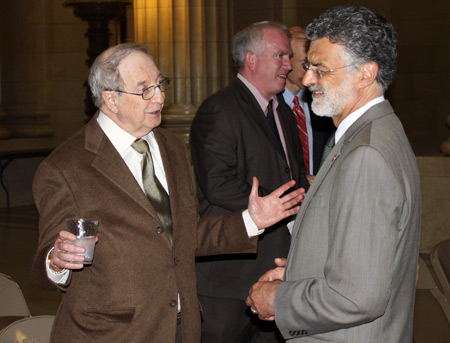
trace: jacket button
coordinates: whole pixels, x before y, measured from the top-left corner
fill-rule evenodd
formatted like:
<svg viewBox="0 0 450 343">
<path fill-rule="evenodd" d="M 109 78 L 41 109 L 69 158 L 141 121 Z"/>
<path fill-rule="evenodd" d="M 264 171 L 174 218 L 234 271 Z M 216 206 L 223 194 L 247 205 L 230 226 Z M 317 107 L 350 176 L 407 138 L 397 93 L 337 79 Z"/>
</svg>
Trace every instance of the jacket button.
<svg viewBox="0 0 450 343">
<path fill-rule="evenodd" d="M 177 306 L 177 301 L 173 300 L 170 302 L 170 306 L 173 307 Z"/>
<path fill-rule="evenodd" d="M 178 260 L 177 258 L 174 258 L 174 265 L 177 266 L 179 261 Z"/>
<path fill-rule="evenodd" d="M 290 171 L 289 167 L 286 167 L 285 170 L 286 173 L 289 173 Z"/>
<path fill-rule="evenodd" d="M 158 234 L 162 234 L 164 231 L 165 230 L 161 227 L 157 227 L 156 233 L 157 231 Z"/>
</svg>

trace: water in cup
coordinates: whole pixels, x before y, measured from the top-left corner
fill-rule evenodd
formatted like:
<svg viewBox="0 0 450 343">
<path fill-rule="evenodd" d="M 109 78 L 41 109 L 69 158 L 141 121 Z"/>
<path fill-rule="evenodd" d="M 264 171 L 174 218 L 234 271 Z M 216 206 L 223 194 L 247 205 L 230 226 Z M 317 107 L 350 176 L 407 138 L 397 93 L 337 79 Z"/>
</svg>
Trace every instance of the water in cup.
<svg viewBox="0 0 450 343">
<path fill-rule="evenodd" d="M 86 250 L 84 254 L 78 254 L 85 257 L 85 260 L 82 262 L 74 262 L 72 263 L 92 264 L 92 262 L 94 254 L 94 250 L 96 238 L 95 236 L 90 236 L 86 237 L 77 237 L 77 239 L 74 244 L 77 245 L 84 247 Z"/>
<path fill-rule="evenodd" d="M 81 262 L 74 262 L 72 263 L 87 264 L 92 264 L 94 254 L 95 244 L 99 220 L 92 220 L 81 218 L 77 218 L 75 219 L 66 219 L 66 230 L 76 235 L 78 237 L 74 243 L 76 245 L 84 247 L 86 251 L 84 254 L 78 254 L 85 257 L 85 260 Z"/>
</svg>

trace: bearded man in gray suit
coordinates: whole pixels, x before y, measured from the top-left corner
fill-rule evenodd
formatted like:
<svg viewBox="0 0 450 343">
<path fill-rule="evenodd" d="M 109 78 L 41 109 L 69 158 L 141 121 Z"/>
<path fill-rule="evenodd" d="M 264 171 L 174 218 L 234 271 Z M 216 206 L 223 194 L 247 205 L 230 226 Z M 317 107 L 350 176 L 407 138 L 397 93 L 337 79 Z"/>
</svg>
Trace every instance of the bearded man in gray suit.
<svg viewBox="0 0 450 343">
<path fill-rule="evenodd" d="M 312 43 L 303 67 L 307 70 L 302 82 L 313 94 L 312 110 L 318 115 L 331 116 L 337 128 L 334 147 L 313 182 L 297 216 L 293 229 L 290 250 L 287 261 L 276 260 L 278 267 L 266 273 L 252 287 L 246 302 L 261 320 L 274 320 L 284 337 L 291 342 L 413 342 L 412 328 L 419 239 L 421 209 L 419 175 L 415 158 L 401 124 L 383 94 L 391 82 L 396 69 L 396 33 L 392 25 L 383 17 L 359 6 L 342 6 L 324 12 L 306 28 L 306 34 Z"/>
</svg>

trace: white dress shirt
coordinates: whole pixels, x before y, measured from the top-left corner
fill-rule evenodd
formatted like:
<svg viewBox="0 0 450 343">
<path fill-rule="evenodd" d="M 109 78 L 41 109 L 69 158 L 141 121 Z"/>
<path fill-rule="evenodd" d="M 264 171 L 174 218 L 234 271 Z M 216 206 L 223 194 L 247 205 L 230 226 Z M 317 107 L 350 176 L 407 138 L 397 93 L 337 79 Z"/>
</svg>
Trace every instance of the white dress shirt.
<svg viewBox="0 0 450 343">
<path fill-rule="evenodd" d="M 385 100 L 384 96 L 380 96 L 380 97 L 375 98 L 360 108 L 353 112 L 348 115 L 339 125 L 336 130 L 335 137 L 335 142 L 336 144 L 339 140 L 345 133 L 351 125 L 365 113 L 368 109 L 381 102 Z"/>
</svg>

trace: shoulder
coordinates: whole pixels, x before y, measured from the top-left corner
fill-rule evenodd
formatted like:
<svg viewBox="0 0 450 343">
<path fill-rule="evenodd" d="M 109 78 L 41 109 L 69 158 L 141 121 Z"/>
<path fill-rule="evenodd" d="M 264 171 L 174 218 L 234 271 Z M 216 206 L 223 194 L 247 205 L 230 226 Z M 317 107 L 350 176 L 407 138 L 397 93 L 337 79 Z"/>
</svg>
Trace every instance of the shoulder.
<svg viewBox="0 0 450 343">
<path fill-rule="evenodd" d="M 232 84 L 216 92 L 205 99 L 199 109 L 199 113 L 205 108 L 212 106 L 229 106 L 234 104 L 247 103 L 251 101 L 252 95 L 248 89 L 239 79 L 235 79 Z"/>
</svg>

